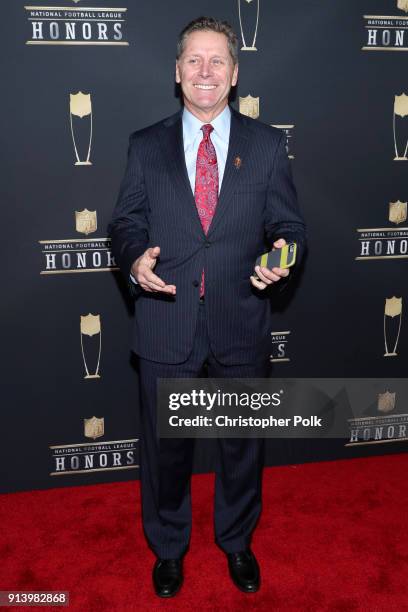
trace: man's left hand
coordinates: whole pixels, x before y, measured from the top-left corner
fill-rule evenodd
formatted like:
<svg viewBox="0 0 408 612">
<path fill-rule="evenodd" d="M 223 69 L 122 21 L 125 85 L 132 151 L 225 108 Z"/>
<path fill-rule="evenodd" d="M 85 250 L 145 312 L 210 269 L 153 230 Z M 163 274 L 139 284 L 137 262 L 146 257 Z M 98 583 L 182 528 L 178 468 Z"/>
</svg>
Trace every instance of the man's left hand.
<svg viewBox="0 0 408 612">
<path fill-rule="evenodd" d="M 253 276 L 250 277 L 250 281 L 252 285 L 258 289 L 263 290 L 268 286 L 277 282 L 282 278 L 289 276 L 289 268 L 284 269 L 284 268 L 275 267 L 270 270 L 265 267 L 256 266 L 255 271 L 260 280 L 258 280 Z M 273 243 L 273 248 L 279 249 L 286 245 L 285 239 L 281 238 Z"/>
</svg>

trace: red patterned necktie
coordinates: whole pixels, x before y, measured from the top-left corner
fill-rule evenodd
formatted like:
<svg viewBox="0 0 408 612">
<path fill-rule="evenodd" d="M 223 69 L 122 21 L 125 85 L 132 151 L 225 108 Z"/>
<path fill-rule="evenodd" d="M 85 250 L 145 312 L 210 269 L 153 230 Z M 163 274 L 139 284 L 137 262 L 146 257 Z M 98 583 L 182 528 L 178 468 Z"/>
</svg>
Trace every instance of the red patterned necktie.
<svg viewBox="0 0 408 612">
<path fill-rule="evenodd" d="M 217 159 L 215 148 L 210 138 L 210 134 L 213 130 L 212 124 L 206 124 L 201 127 L 203 134 L 203 138 L 199 145 L 196 166 L 195 189 L 195 198 L 197 209 L 203 229 L 205 234 L 207 234 L 213 218 L 218 200 L 218 191 L 219 181 Z M 203 269 L 200 287 L 200 297 L 204 296 L 204 271 Z"/>
</svg>

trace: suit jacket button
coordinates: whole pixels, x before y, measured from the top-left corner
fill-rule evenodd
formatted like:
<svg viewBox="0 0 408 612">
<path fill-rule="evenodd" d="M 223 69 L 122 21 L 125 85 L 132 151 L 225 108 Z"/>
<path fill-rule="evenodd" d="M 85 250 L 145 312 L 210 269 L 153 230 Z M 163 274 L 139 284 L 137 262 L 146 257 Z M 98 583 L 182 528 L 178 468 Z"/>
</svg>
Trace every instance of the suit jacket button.
<svg viewBox="0 0 408 612">
<path fill-rule="evenodd" d="M 198 287 L 200 283 L 198 282 L 200 281 L 194 280 L 192 284 L 193 284 L 194 287 Z"/>
<path fill-rule="evenodd" d="M 205 247 L 208 248 L 209 248 L 211 244 L 208 240 L 205 244 Z"/>
</svg>

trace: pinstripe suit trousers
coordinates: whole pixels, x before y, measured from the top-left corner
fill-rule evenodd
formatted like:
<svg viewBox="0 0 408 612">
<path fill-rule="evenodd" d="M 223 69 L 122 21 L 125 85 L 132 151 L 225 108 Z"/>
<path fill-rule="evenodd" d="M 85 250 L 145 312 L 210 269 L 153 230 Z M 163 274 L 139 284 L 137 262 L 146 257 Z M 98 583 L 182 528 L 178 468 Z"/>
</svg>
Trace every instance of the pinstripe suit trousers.
<svg viewBox="0 0 408 612">
<path fill-rule="evenodd" d="M 204 303 L 199 305 L 196 333 L 192 351 L 186 362 L 179 364 L 164 364 L 140 358 L 139 365 L 141 400 L 141 479 L 143 527 L 150 546 L 158 557 L 166 559 L 181 557 L 188 549 L 191 527 L 191 512 L 190 481 L 193 461 L 194 439 L 158 439 L 156 432 L 157 413 L 156 402 L 156 387 L 158 378 L 193 378 L 199 376 L 206 362 L 208 366 L 208 376 L 218 378 L 232 378 L 264 377 L 268 375 L 269 366 L 267 360 L 254 364 L 227 366 L 218 363 L 210 348 Z M 217 440 L 219 457 L 216 470 L 214 512 L 215 540 L 222 550 L 228 553 L 243 550 L 249 545 L 252 533 L 261 512 L 261 482 L 264 444 L 262 439 L 245 439 L 227 438 Z"/>
</svg>

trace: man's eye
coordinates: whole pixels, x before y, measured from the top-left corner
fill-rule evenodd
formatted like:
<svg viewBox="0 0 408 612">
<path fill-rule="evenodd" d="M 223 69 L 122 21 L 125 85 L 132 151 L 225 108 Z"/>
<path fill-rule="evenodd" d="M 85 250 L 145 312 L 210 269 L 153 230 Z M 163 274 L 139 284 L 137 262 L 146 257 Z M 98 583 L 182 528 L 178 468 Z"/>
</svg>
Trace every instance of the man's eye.
<svg viewBox="0 0 408 612">
<path fill-rule="evenodd" d="M 192 58 L 193 59 L 188 60 L 190 61 L 188 62 L 192 64 L 197 63 L 197 59 Z"/>
</svg>

